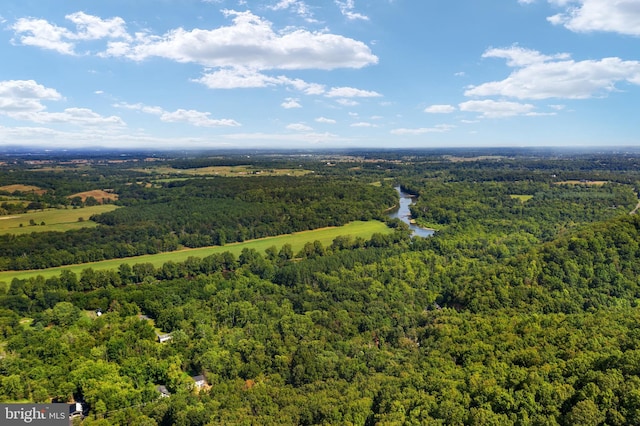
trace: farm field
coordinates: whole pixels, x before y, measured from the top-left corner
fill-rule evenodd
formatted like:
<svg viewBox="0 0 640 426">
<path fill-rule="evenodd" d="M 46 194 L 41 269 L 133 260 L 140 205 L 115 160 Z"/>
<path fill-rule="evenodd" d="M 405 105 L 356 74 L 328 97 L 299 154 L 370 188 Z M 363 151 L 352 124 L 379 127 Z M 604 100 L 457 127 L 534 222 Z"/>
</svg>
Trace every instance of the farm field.
<svg viewBox="0 0 640 426">
<path fill-rule="evenodd" d="M 0 186 L 0 191 L 11 193 L 19 192 L 28 193 L 34 193 L 40 195 L 46 192 L 46 191 L 36 186 L 31 185 L 14 184 L 10 185 Z"/>
<path fill-rule="evenodd" d="M 18 235 L 36 232 L 61 231 L 61 232 L 88 227 L 97 226 L 97 224 L 89 220 L 90 216 L 115 210 L 117 206 L 108 204 L 104 205 L 86 207 L 75 209 L 49 209 L 42 211 L 29 212 L 24 214 L 5 216 L 0 216 L 0 234 L 11 234 Z M 29 225 L 33 223 L 36 225 Z"/>
<path fill-rule="evenodd" d="M 284 168 L 286 169 L 262 169 L 247 165 L 241 165 L 237 166 L 214 166 L 197 168 L 181 169 L 166 166 L 138 169 L 135 170 L 151 174 L 164 174 L 194 176 L 222 176 L 227 177 L 250 176 L 302 176 L 311 173 L 309 170 Z"/>
<path fill-rule="evenodd" d="M 565 180 L 567 181 L 554 182 L 558 185 L 582 185 L 601 186 L 609 182 L 605 181 L 599 180 Z"/>
<path fill-rule="evenodd" d="M 74 194 L 69 196 L 68 198 L 80 197 L 81 201 L 86 203 L 87 198 L 92 197 L 99 203 L 103 203 L 105 199 L 109 201 L 114 201 L 118 200 L 118 195 L 112 192 L 108 192 L 103 190 L 94 190 L 90 191 L 86 191 Z"/>
<path fill-rule="evenodd" d="M 132 265 L 140 263 L 150 263 L 157 267 L 161 266 L 168 261 L 181 262 L 192 256 L 199 257 L 205 257 L 215 253 L 228 252 L 238 256 L 244 248 L 254 249 L 261 253 L 269 247 L 274 246 L 279 248 L 286 244 L 291 244 L 294 253 L 298 252 L 307 242 L 320 241 L 325 247 L 331 244 L 336 237 L 342 235 L 350 235 L 354 237 L 370 238 L 374 233 L 389 233 L 393 231 L 380 221 L 356 221 L 340 227 L 331 227 L 259 239 L 237 243 L 232 243 L 222 246 L 216 246 L 193 249 L 186 249 L 170 252 L 126 258 L 114 259 L 98 262 L 65 266 L 40 270 L 18 271 L 8 271 L 0 272 L 0 280 L 9 283 L 15 278 L 24 279 L 41 275 L 46 278 L 59 275 L 62 270 L 69 270 L 79 275 L 83 269 L 91 267 L 95 270 L 117 269 L 120 264 L 126 263 Z"/>
</svg>

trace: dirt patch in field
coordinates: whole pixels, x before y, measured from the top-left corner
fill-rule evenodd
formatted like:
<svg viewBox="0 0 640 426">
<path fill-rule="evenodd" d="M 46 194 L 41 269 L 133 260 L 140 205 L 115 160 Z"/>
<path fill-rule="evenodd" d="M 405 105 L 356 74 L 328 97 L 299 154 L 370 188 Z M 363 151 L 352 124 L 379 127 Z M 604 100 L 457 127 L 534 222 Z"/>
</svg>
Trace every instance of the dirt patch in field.
<svg viewBox="0 0 640 426">
<path fill-rule="evenodd" d="M 33 193 L 39 195 L 46 193 L 46 190 L 40 188 L 36 186 L 29 185 L 15 184 L 10 185 L 0 186 L 0 191 L 4 191 L 12 194 L 17 192 L 28 193 Z"/>
<path fill-rule="evenodd" d="M 84 203 L 88 197 L 92 197 L 100 203 L 102 204 L 106 202 L 118 200 L 118 195 L 115 193 L 108 190 L 93 190 L 74 194 L 67 197 L 71 199 L 71 198 L 80 197 Z"/>
</svg>

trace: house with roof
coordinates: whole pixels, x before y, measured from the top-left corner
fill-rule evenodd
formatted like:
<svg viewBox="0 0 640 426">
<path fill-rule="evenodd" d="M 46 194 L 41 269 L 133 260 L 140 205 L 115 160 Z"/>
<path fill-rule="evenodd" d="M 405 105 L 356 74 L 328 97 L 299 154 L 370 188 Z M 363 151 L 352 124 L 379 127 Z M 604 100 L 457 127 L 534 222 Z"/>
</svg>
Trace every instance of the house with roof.
<svg viewBox="0 0 640 426">
<path fill-rule="evenodd" d="M 168 341 L 172 340 L 173 337 L 170 332 L 165 334 L 158 334 L 157 337 L 159 343 L 164 343 Z"/>
<path fill-rule="evenodd" d="M 156 389 L 160 394 L 160 398 L 164 398 L 169 397 L 171 396 L 171 392 L 167 389 L 165 385 L 158 385 L 157 384 Z"/>
<path fill-rule="evenodd" d="M 208 384 L 204 375 L 198 375 L 196 376 L 192 376 L 191 379 L 192 379 L 194 383 L 194 387 L 196 390 L 200 390 L 208 386 Z"/>
<path fill-rule="evenodd" d="M 84 417 L 85 408 L 83 404 L 80 402 L 74 402 L 70 404 L 69 405 L 69 418 L 79 417 Z"/>
</svg>

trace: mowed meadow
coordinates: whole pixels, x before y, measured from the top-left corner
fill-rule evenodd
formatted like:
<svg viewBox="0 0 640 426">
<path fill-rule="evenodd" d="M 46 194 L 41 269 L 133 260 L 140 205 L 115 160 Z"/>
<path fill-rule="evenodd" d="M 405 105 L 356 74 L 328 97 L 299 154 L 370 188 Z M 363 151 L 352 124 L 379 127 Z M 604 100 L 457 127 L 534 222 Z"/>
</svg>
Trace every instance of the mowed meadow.
<svg viewBox="0 0 640 426">
<path fill-rule="evenodd" d="M 115 210 L 117 206 L 109 204 L 78 208 L 56 209 L 48 209 L 20 214 L 5 216 L 0 216 L 0 234 L 12 234 L 17 235 L 35 232 L 41 232 L 56 231 L 63 232 L 83 228 L 97 226 L 97 224 L 89 220 L 91 216 Z"/>
<path fill-rule="evenodd" d="M 312 171 L 303 169 L 281 168 L 270 168 L 266 169 L 248 165 L 238 165 L 236 166 L 213 166 L 181 169 L 172 167 L 162 166 L 134 169 L 138 171 L 155 175 L 171 175 L 175 178 L 168 178 L 162 181 L 171 181 L 177 179 L 175 175 L 182 175 L 192 177 L 202 177 L 213 176 L 236 177 L 275 176 L 303 176 L 312 173 Z"/>
<path fill-rule="evenodd" d="M 222 246 L 215 246 L 192 249 L 182 249 L 176 251 L 96 262 L 79 264 L 39 270 L 15 271 L 8 271 L 0 272 L 0 282 L 10 283 L 14 278 L 25 279 L 41 275 L 45 278 L 59 275 L 62 270 L 68 270 L 80 275 L 83 269 L 90 268 L 97 270 L 117 269 L 120 265 L 125 263 L 131 265 L 146 263 L 151 263 L 157 268 L 170 261 L 182 262 L 191 257 L 198 257 L 202 258 L 216 253 L 229 252 L 237 256 L 246 248 L 255 250 L 262 253 L 269 247 L 274 246 L 279 249 L 286 244 L 290 244 L 294 253 L 300 251 L 306 243 L 318 241 L 325 247 L 329 246 L 337 236 L 350 236 L 355 239 L 359 237 L 368 240 L 374 233 L 389 234 L 393 232 L 385 223 L 375 220 L 371 221 L 355 221 L 341 227 L 330 227 L 259 239 L 237 243 L 232 243 Z M 95 207 L 110 207 L 108 205 Z M 88 210 L 88 208 L 78 210 Z"/>
</svg>

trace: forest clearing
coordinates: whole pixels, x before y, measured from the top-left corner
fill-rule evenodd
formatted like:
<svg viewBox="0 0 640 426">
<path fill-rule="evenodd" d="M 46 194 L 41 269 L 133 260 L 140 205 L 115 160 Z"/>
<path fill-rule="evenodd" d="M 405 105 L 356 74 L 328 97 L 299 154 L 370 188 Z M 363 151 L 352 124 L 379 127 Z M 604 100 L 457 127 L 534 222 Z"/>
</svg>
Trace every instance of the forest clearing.
<svg viewBox="0 0 640 426">
<path fill-rule="evenodd" d="M 187 248 L 170 252 L 109 260 L 82 264 L 68 265 L 60 267 L 38 270 L 16 271 L 0 271 L 0 282 L 10 283 L 14 278 L 21 279 L 27 279 L 41 275 L 45 278 L 59 275 L 63 270 L 80 274 L 83 269 L 90 268 L 96 270 L 116 270 L 122 264 L 134 265 L 144 263 L 149 263 L 156 267 L 160 267 L 167 262 L 183 262 L 190 257 L 202 258 L 217 253 L 229 252 L 237 256 L 245 249 L 253 249 L 263 253 L 267 248 L 274 246 L 279 250 L 286 244 L 290 245 L 294 253 L 300 251 L 307 243 L 318 241 L 324 246 L 329 246 L 337 236 L 350 236 L 354 238 L 368 239 L 375 233 L 389 234 L 393 231 L 383 223 L 378 221 L 356 221 L 340 227 L 330 227 L 284 235 L 263 238 L 237 243 L 232 243 L 222 246 L 215 246 L 192 249 Z M 88 207 L 84 209 L 92 209 Z"/>
<path fill-rule="evenodd" d="M 17 184 L 8 185 L 0 186 L 0 191 L 6 192 L 12 194 L 17 192 L 26 193 L 31 193 L 39 195 L 45 194 L 46 190 L 36 186 L 31 185 Z"/>
<path fill-rule="evenodd" d="M 92 197 L 97 203 L 102 204 L 113 202 L 118 200 L 118 195 L 112 191 L 98 190 L 90 190 L 70 195 L 68 198 L 72 199 L 76 197 L 79 197 L 83 203 L 86 202 L 89 197 Z"/>
<path fill-rule="evenodd" d="M 151 174 L 182 175 L 194 177 L 197 176 L 213 176 L 236 177 L 259 176 L 302 176 L 311 173 L 311 171 L 302 169 L 283 168 L 265 169 L 250 165 L 239 165 L 235 166 L 215 166 L 192 168 L 179 168 L 162 166 L 150 168 L 140 168 L 135 170 Z"/>
<path fill-rule="evenodd" d="M 12 234 L 17 235 L 35 232 L 43 232 L 56 231 L 63 232 L 71 230 L 96 226 L 98 224 L 88 219 L 93 215 L 99 214 L 112 211 L 118 208 L 117 206 L 110 204 L 77 208 L 55 209 L 52 208 L 39 211 L 31 211 L 23 214 L 7 216 L 0 216 L 0 234 Z"/>
</svg>

